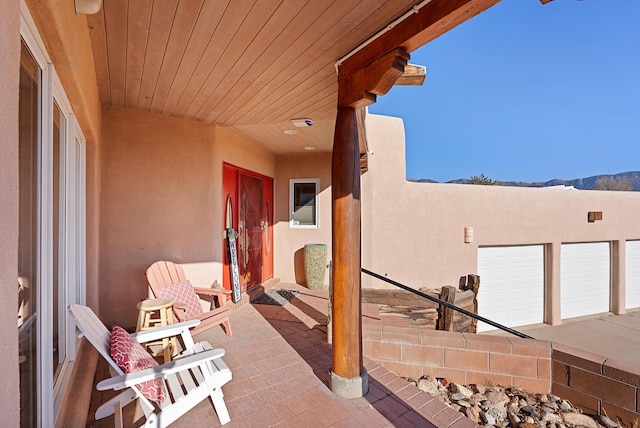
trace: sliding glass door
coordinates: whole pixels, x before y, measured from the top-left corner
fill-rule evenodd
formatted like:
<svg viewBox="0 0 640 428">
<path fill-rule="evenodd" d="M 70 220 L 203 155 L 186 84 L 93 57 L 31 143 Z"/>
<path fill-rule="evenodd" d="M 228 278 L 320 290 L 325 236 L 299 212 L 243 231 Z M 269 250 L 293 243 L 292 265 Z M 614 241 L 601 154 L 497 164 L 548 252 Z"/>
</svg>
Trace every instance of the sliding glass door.
<svg viewBox="0 0 640 428">
<path fill-rule="evenodd" d="M 19 293 L 17 324 L 19 339 L 21 427 L 45 427 L 54 426 L 75 356 L 76 335 L 74 326 L 68 319 L 66 308 L 73 303 L 85 303 L 85 217 L 86 213 L 85 180 L 85 143 L 83 135 L 77 124 L 70 104 L 35 30 L 24 24 L 21 28 L 22 35 L 19 98 L 19 248 L 17 285 Z M 23 24 L 31 19 L 23 16 Z"/>
</svg>

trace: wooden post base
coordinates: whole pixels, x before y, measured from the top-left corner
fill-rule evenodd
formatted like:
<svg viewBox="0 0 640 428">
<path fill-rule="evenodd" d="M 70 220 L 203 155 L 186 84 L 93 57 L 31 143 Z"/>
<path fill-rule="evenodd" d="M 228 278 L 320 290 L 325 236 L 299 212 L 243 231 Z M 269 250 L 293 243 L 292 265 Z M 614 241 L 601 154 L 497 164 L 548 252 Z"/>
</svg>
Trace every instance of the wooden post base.
<svg viewBox="0 0 640 428">
<path fill-rule="evenodd" d="M 342 398 L 351 399 L 360 398 L 368 392 L 368 372 L 363 368 L 360 376 L 353 378 L 344 378 L 332 372 L 330 374 L 330 384 L 332 392 L 337 396 Z"/>
</svg>

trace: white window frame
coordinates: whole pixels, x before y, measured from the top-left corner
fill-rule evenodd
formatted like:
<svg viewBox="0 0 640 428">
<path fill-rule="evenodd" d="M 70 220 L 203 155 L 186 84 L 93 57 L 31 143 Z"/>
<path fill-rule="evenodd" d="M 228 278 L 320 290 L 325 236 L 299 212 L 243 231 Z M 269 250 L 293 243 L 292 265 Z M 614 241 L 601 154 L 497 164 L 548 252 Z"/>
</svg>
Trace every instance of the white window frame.
<svg viewBox="0 0 640 428">
<path fill-rule="evenodd" d="M 38 262 L 36 275 L 37 285 L 37 339 L 38 353 L 37 374 L 38 389 L 34 398 L 37 402 L 39 427 L 54 426 L 69 379 L 78 341 L 75 326 L 69 319 L 66 309 L 72 303 L 84 304 L 86 298 L 86 140 L 78 124 L 68 99 L 25 2 L 20 0 L 20 36 L 40 67 L 41 77 L 39 103 L 38 148 L 38 238 L 37 242 Z M 64 134 L 61 138 L 60 181 L 61 209 L 64 234 L 60 239 L 59 256 L 64 259 L 64 265 L 59 268 L 59 299 L 56 303 L 59 315 L 59 351 L 62 359 L 58 376 L 54 383 L 53 354 L 49 351 L 53 342 L 53 298 L 51 281 L 53 269 L 53 228 L 60 225 L 53 225 L 53 149 L 53 112 L 54 100 L 65 120 Z"/>
<path fill-rule="evenodd" d="M 289 229 L 319 229 L 319 187 L 319 178 L 295 178 L 289 180 Z M 305 225 L 300 224 L 294 219 L 295 207 L 294 194 L 295 196 L 295 188 L 296 184 L 314 184 L 315 188 L 314 205 L 315 203 L 315 224 Z"/>
</svg>

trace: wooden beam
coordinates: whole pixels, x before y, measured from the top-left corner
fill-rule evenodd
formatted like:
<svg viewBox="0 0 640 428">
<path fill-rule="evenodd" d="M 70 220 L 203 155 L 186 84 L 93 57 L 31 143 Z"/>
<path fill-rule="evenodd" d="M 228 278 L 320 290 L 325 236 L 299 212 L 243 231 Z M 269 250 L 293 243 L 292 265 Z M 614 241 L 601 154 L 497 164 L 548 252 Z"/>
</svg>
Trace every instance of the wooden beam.
<svg viewBox="0 0 640 428">
<path fill-rule="evenodd" d="M 404 73 L 396 81 L 395 85 L 416 86 L 422 86 L 426 78 L 426 67 L 418 65 L 411 64 L 407 64 L 404 69 Z"/>
<path fill-rule="evenodd" d="M 339 76 L 349 76 L 372 63 L 382 56 L 400 47 L 410 53 L 448 31 L 499 2 L 501 0 L 432 0 L 417 12 L 400 23 L 359 51 L 339 66 Z"/>
</svg>

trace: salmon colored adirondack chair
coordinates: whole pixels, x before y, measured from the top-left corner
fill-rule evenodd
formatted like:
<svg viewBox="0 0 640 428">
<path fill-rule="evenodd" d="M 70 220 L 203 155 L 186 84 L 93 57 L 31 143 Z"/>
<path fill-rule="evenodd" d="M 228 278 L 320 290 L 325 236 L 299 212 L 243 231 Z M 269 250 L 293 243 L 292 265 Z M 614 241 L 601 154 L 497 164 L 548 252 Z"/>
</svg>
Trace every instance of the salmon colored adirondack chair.
<svg viewBox="0 0 640 428">
<path fill-rule="evenodd" d="M 186 277 L 183 268 L 178 264 L 168 261 L 159 261 L 152 264 L 146 271 L 146 275 L 152 295 L 157 298 L 169 298 L 175 301 L 174 312 L 177 319 L 181 322 L 196 318 L 202 322 L 190 331 L 193 335 L 217 325 L 221 325 L 228 336 L 232 335 L 229 319 L 231 306 L 226 304 L 231 291 L 222 289 L 193 287 Z M 211 300 L 211 308 L 207 311 L 203 311 L 198 295 L 208 296 L 210 300 L 217 297 L 218 307 Z"/>
</svg>

